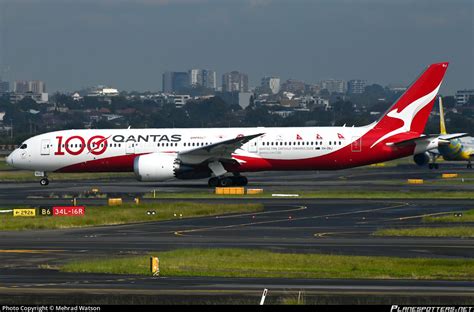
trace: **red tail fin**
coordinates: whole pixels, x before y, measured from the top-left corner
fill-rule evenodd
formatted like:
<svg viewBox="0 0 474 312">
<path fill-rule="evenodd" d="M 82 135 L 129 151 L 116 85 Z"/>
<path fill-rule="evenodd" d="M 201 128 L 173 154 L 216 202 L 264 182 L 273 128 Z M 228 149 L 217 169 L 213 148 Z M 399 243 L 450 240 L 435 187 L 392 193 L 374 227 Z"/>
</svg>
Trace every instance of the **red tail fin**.
<svg viewBox="0 0 474 312">
<path fill-rule="evenodd" d="M 431 64 L 421 75 L 405 92 L 393 105 L 388 111 L 377 123 L 376 128 L 389 130 L 382 137 L 375 142 L 372 146 L 382 141 L 387 138 L 400 133 L 409 132 L 422 134 L 431 111 L 433 107 L 436 95 L 441 85 L 442 80 L 448 67 L 448 62 Z"/>
</svg>

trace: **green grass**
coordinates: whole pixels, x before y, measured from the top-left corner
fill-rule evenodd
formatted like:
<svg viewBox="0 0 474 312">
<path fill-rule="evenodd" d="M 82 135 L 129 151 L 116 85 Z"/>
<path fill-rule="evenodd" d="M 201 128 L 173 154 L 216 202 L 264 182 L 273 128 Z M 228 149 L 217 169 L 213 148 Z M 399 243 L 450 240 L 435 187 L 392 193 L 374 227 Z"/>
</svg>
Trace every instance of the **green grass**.
<svg viewBox="0 0 474 312">
<path fill-rule="evenodd" d="M 7 170 L 12 170 L 13 168 L 8 165 L 5 161 L 5 157 L 0 157 L 0 171 Z"/>
<path fill-rule="evenodd" d="M 233 213 L 238 213 L 262 211 L 264 206 L 260 204 L 211 204 L 184 202 L 178 203 L 149 203 L 137 205 L 133 204 L 125 204 L 121 206 L 86 207 L 86 215 L 78 217 L 60 217 L 48 216 L 26 217 L 14 217 L 10 214 L 0 214 L 0 231 L 11 230 L 54 229 L 77 227 L 82 227 L 131 223 L 137 222 L 158 221 L 179 218 L 181 213 L 183 218 L 209 216 Z M 150 215 L 146 213 L 150 210 L 156 210 L 156 215 Z M 177 217 L 173 216 L 177 213 Z"/>
<path fill-rule="evenodd" d="M 129 172 L 118 173 L 48 173 L 48 177 L 52 182 L 56 181 L 67 180 L 105 179 L 126 178 L 135 178 L 134 174 Z M 5 182 L 38 182 L 39 178 L 34 176 L 34 172 L 30 171 L 16 170 L 9 170 L 5 169 L 0 171 L 0 181 Z"/>
<path fill-rule="evenodd" d="M 468 259 L 393 258 L 389 257 L 377 257 L 307 254 L 289 254 L 258 250 L 230 249 L 182 249 L 170 251 L 153 253 L 154 256 L 158 256 L 160 260 L 160 276 L 208 276 L 227 277 L 320 278 L 375 279 L 439 279 L 474 280 L 474 260 Z M 149 270 L 149 255 L 145 256 L 138 256 L 76 261 L 62 266 L 61 270 L 67 272 L 83 272 L 150 275 Z"/>
<path fill-rule="evenodd" d="M 474 222 L 474 209 L 462 212 L 456 212 L 458 213 L 462 213 L 462 216 L 454 216 L 454 213 L 449 214 L 451 215 L 439 216 L 427 216 L 422 219 L 424 223 L 453 223 Z"/>
<path fill-rule="evenodd" d="M 419 227 L 415 228 L 395 229 L 383 229 L 379 230 L 374 233 L 375 236 L 392 236 L 401 237 L 405 236 L 412 237 L 463 237 L 474 238 L 474 227 L 456 226 L 458 227 Z"/>
</svg>

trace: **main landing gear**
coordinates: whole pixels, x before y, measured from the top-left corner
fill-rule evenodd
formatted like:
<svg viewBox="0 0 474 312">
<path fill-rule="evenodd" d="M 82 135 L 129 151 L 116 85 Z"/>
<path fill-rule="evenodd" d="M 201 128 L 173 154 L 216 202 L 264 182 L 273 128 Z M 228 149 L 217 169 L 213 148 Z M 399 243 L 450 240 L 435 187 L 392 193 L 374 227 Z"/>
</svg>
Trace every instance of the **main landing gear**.
<svg viewBox="0 0 474 312">
<path fill-rule="evenodd" d="M 435 154 L 431 154 L 431 155 L 430 159 L 431 161 L 428 166 L 430 170 L 431 169 L 439 169 L 439 165 L 436 163 L 437 157 Z"/>
<path fill-rule="evenodd" d="M 45 177 L 40 180 L 40 184 L 41 186 L 45 186 L 49 184 L 49 180 Z"/>
<path fill-rule="evenodd" d="M 469 160 L 467 166 L 468 169 L 472 169 L 472 165 L 471 160 Z"/>
<path fill-rule="evenodd" d="M 219 187 L 240 186 L 245 186 L 248 184 L 248 180 L 246 177 L 240 176 L 234 176 L 230 177 L 214 177 L 209 179 L 208 184 L 211 187 L 215 187 L 219 186 Z"/>
</svg>

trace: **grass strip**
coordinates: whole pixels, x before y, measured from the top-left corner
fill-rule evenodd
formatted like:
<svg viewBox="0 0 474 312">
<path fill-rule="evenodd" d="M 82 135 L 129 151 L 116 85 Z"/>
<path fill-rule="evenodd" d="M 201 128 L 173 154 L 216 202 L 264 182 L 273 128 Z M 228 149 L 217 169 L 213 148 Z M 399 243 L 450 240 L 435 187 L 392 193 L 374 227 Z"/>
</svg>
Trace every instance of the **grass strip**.
<svg viewBox="0 0 474 312">
<path fill-rule="evenodd" d="M 129 172 L 121 172 L 117 173 L 48 173 L 48 178 L 52 181 L 83 180 L 89 180 L 98 179 L 105 180 L 119 178 L 135 178 L 134 174 Z M 6 169 L 4 170 L 0 170 L 0 181 L 5 182 L 39 182 L 39 178 L 34 176 L 34 173 L 30 171 L 14 170 L 10 170 Z"/>
<path fill-rule="evenodd" d="M 196 217 L 210 216 L 234 213 L 241 213 L 263 211 L 263 204 L 215 204 L 184 202 L 178 202 L 176 203 L 149 203 L 137 205 L 133 204 L 125 204 L 118 206 L 86 207 L 86 212 L 84 216 L 72 217 L 39 216 L 35 217 L 15 217 L 11 214 L 0 214 L 0 230 L 16 230 L 51 229 L 121 224 L 140 222 L 170 220 L 170 219 Z M 155 210 L 156 215 L 148 215 L 147 211 Z"/>
<path fill-rule="evenodd" d="M 474 222 L 474 209 L 462 212 L 458 212 L 455 214 L 462 214 L 461 216 L 457 216 L 453 215 L 456 213 L 451 213 L 450 215 L 440 216 L 429 216 L 423 217 L 422 221 L 426 223 L 459 223 L 470 222 Z"/>
<path fill-rule="evenodd" d="M 415 228 L 395 229 L 383 229 L 379 230 L 374 233 L 375 236 L 393 236 L 400 237 L 404 236 L 413 237 L 466 237 L 470 238 L 474 237 L 474 227 L 456 226 L 458 227 L 419 227 Z"/>
<path fill-rule="evenodd" d="M 310 254 L 279 253 L 262 250 L 230 249 L 179 249 L 171 251 L 153 253 L 160 258 L 160 276 L 196 276 L 280 278 L 337 278 L 360 279 L 439 279 L 474 280 L 474 260 L 470 259 L 401 258 Z M 60 270 L 66 272 L 83 272 L 150 275 L 149 268 L 149 255 L 139 256 L 75 261 L 62 266 Z"/>
</svg>

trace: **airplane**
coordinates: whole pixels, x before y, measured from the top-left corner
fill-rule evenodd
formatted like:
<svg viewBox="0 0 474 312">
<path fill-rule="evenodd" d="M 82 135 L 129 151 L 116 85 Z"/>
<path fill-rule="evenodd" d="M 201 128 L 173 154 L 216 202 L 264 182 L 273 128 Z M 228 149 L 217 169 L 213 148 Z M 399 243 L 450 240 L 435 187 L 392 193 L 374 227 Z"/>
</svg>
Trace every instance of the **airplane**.
<svg viewBox="0 0 474 312">
<path fill-rule="evenodd" d="M 249 180 L 241 173 L 278 170 L 335 170 L 362 166 L 419 154 L 438 147 L 438 137 L 422 134 L 448 66 L 447 62 L 431 64 L 392 106 L 389 110 L 376 121 L 368 125 L 359 127 L 284 127 L 167 129 L 97 129 L 63 130 L 37 135 L 25 141 L 7 157 L 6 162 L 15 168 L 35 171 L 35 176 L 41 177 L 40 185 L 49 185 L 47 172 L 134 172 L 138 181 L 161 182 L 176 179 L 198 179 L 209 178 L 208 186 L 246 186 Z"/>
<path fill-rule="evenodd" d="M 453 134 L 447 134 L 444 115 L 444 111 L 441 97 L 439 97 L 440 127 L 439 145 L 437 149 L 431 150 L 428 152 L 430 161 L 419 161 L 418 165 L 422 166 L 429 162 L 429 169 L 438 169 L 439 167 L 435 160 L 439 157 L 443 157 L 444 160 L 453 161 L 467 161 L 467 168 L 472 170 L 472 160 L 474 157 L 474 138 L 465 133 Z"/>
</svg>

